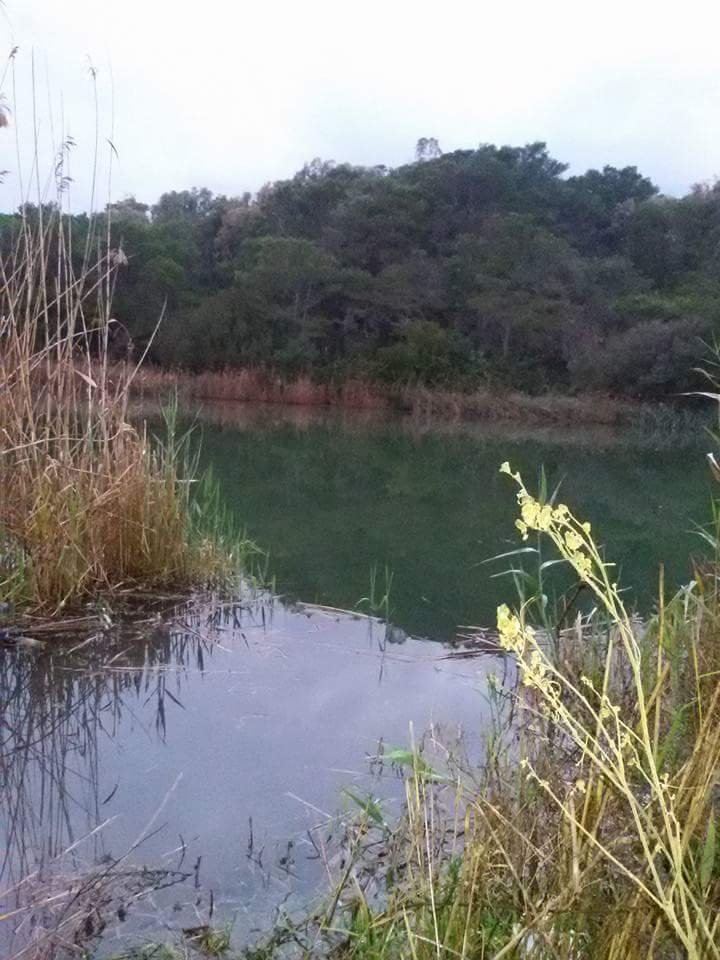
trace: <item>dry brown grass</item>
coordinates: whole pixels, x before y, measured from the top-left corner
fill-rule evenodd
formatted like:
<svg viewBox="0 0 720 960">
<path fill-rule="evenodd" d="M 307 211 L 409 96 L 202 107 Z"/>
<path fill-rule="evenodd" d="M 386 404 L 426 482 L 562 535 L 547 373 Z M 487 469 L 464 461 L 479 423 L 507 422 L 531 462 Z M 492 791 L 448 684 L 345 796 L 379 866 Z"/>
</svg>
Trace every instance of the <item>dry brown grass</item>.
<svg viewBox="0 0 720 960">
<path fill-rule="evenodd" d="M 293 406 L 338 406 L 360 409 L 388 409 L 393 398 L 375 385 L 356 379 L 349 379 L 341 384 L 319 383 L 307 376 L 285 379 L 270 371 L 246 368 L 190 374 L 147 366 L 139 371 L 133 382 L 133 395 L 141 397 L 155 398 L 177 391 L 182 399 L 277 404 Z M 122 364 L 112 369 L 112 377 L 121 380 L 127 373 Z"/>
<path fill-rule="evenodd" d="M 227 568 L 226 559 L 210 540 L 194 533 L 190 514 L 192 471 L 186 449 L 173 438 L 166 444 L 151 444 L 144 428 L 136 429 L 128 423 L 127 405 L 135 368 L 108 377 L 107 355 L 114 274 L 123 258 L 93 222 L 85 251 L 74 251 L 69 218 L 63 217 L 56 206 L 26 214 L 14 238 L 4 237 L 0 266 L 0 434 L 0 600 L 52 611 L 71 606 L 101 591 L 131 585 L 188 584 L 211 579 Z"/>
<path fill-rule="evenodd" d="M 398 410 L 420 417 L 437 417 L 450 420 L 504 421 L 545 424 L 556 423 L 615 425 L 634 421 L 642 412 L 642 405 L 603 395 L 575 397 L 556 395 L 533 396 L 514 391 L 495 392 L 488 390 L 464 392 L 418 386 L 388 386 L 356 378 L 337 382 L 319 383 L 304 375 L 289 380 L 270 371 L 245 368 L 194 374 L 145 366 L 136 376 L 133 387 L 136 396 L 155 398 L 177 390 L 180 396 L 188 400 L 252 402 L 305 406 L 333 406 L 352 409 Z M 112 375 L 123 378 L 123 366 L 116 366 Z"/>
</svg>

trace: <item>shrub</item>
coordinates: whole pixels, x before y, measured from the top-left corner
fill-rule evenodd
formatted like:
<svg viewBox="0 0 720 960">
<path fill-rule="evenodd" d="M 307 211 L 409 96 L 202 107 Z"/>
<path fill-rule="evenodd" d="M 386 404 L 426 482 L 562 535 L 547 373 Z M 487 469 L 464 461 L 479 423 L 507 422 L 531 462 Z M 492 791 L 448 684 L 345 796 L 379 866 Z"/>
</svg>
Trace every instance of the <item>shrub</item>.
<svg viewBox="0 0 720 960">
<path fill-rule="evenodd" d="M 655 320 L 638 324 L 623 332 L 608 336 L 604 341 L 591 338 L 570 357 L 569 364 L 573 383 L 576 388 L 602 389 L 624 394 L 647 398 L 683 392 L 697 387 L 696 367 L 705 359 L 707 348 L 703 339 L 709 335 L 708 323 L 694 318 L 670 321 Z"/>
<path fill-rule="evenodd" d="M 380 379 L 392 383 L 420 382 L 429 386 L 456 381 L 469 371 L 472 364 L 472 357 L 469 346 L 455 333 L 442 327 L 434 321 L 409 321 L 403 328 L 399 340 L 393 344 L 378 349 L 371 366 L 374 374 Z"/>
</svg>

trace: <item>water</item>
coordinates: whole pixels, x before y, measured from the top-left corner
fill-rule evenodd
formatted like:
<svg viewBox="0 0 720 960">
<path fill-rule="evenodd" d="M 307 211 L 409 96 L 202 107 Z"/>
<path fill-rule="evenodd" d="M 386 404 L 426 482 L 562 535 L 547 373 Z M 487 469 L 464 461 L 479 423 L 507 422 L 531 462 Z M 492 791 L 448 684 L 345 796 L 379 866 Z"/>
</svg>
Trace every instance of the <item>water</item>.
<svg viewBox="0 0 720 960">
<path fill-rule="evenodd" d="M 250 535 L 270 553 L 270 568 L 282 593 L 349 609 L 369 593 L 372 567 L 382 588 L 386 569 L 392 574 L 391 603 L 393 621 L 409 633 L 434 639 L 453 637 L 458 625 L 494 623 L 496 605 L 514 596 L 512 582 L 492 576 L 508 568 L 510 561 L 483 562 L 520 546 L 514 524 L 518 512 L 512 483 L 497 470 L 508 459 L 533 490 L 544 467 L 550 491 L 560 482 L 562 497 L 582 518 L 589 519 L 609 558 L 618 564 L 620 579 L 633 601 L 646 611 L 657 592 L 659 563 L 665 563 L 667 582 L 678 585 L 691 578 L 690 556 L 703 552 L 695 527 L 710 517 L 710 480 L 702 448 L 656 447 L 608 430 L 537 430 L 507 426 L 454 426 L 395 419 L 260 407 L 206 406 L 203 439 L 206 460 L 211 463 L 231 504 Z"/>
<path fill-rule="evenodd" d="M 27 893 L 45 892 L 94 865 L 119 861 L 119 871 L 146 864 L 163 872 L 153 897 L 134 903 L 134 886 L 122 886 L 108 901 L 104 951 L 208 921 L 232 921 L 237 940 L 253 939 L 253 931 L 270 928 L 276 906 L 292 912 L 310 899 L 324 881 L 324 867 L 317 850 L 342 828 L 342 806 L 358 812 L 344 789 L 359 797 L 382 797 L 388 819 L 399 813 L 402 778 L 382 759 L 387 746 L 406 746 L 413 735 L 419 743 L 429 729 L 448 746 L 463 739 L 471 750 L 488 718 L 486 672 L 507 669 L 497 657 L 481 662 L 439 645 L 413 639 L 376 621 L 307 607 L 296 608 L 263 596 L 236 604 L 197 603 L 175 613 L 171 624 L 151 623 L 111 630 L 91 642 L 22 653 L 0 649 L 0 695 L 3 701 L 1 768 L 3 858 L 0 867 L 4 892 L 40 868 L 40 881 L 2 895 L 3 913 L 27 902 Z M 12 924 L 0 925 L 1 955 L 6 956 L 27 937 L 31 916 L 20 910 L 21 930 L 12 941 Z"/>
<path fill-rule="evenodd" d="M 531 481 L 544 464 L 551 485 L 563 478 L 563 498 L 591 521 L 641 609 L 650 607 L 660 560 L 674 583 L 689 577 L 691 554 L 700 547 L 691 527 L 708 516 L 709 486 L 701 450 L 653 449 L 606 432 L 538 432 L 467 428 L 269 409 L 252 411 L 236 408 L 205 411 L 203 456 L 212 464 L 228 502 L 251 534 L 267 549 L 281 599 L 263 594 L 230 605 L 203 599 L 177 609 L 148 610 L 144 621 L 40 649 L 0 651 L 0 820 L 4 857 L 0 864 L 1 911 L 73 874 L 122 857 L 121 870 L 146 864 L 162 871 L 153 896 L 135 900 L 132 877 L 107 897 L 104 951 L 170 929 L 230 919 L 240 942 L 269 924 L 279 903 L 292 912 L 324 884 L 324 866 L 315 846 L 343 827 L 333 816 L 354 803 L 343 790 L 383 797 L 389 818 L 401 808 L 402 780 L 382 759 L 387 745 L 405 745 L 428 730 L 450 746 L 462 737 L 468 750 L 478 752 L 488 720 L 487 675 L 508 669 L 497 656 L 472 656 L 452 643 L 459 624 L 492 624 L 496 603 L 513 597 L 509 580 L 492 578 L 508 561 L 484 565 L 484 559 L 517 546 L 513 490 L 497 468 L 507 458 Z M 296 598 L 336 607 L 351 607 L 368 594 L 372 567 L 383 590 L 386 566 L 391 572 L 392 624 L 295 603 Z M 29 935 L 30 914 L 21 913 L 0 928 L 4 957 Z M 8 889 L 41 866 L 41 873 L 17 892 Z"/>
</svg>

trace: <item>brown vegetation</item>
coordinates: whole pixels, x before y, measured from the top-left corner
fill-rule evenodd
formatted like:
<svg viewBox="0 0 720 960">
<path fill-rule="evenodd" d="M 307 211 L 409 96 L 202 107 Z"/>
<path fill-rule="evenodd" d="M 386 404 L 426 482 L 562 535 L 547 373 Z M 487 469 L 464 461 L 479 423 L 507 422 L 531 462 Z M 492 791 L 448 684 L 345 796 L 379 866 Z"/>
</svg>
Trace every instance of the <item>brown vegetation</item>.
<svg viewBox="0 0 720 960">
<path fill-rule="evenodd" d="M 133 381 L 133 393 L 136 397 L 156 398 L 177 391 L 180 399 L 278 404 L 305 406 L 329 406 L 352 409 L 392 410 L 453 420 L 473 420 L 618 425 L 631 422 L 642 414 L 644 407 L 640 404 L 603 395 L 564 396 L 551 394 L 534 396 L 515 391 L 497 392 L 478 390 L 469 393 L 419 386 L 389 386 L 358 379 L 335 382 L 316 382 L 306 375 L 288 379 L 258 368 L 245 368 L 195 374 L 146 366 L 139 370 Z M 111 379 L 121 381 L 127 368 L 116 364 L 111 373 Z"/>
<path fill-rule="evenodd" d="M 189 584 L 213 578 L 226 568 L 226 559 L 213 541 L 192 528 L 190 507 L 193 466 L 184 444 L 170 435 L 166 444 L 151 444 L 144 428 L 129 425 L 126 406 L 135 369 L 128 367 L 108 378 L 107 357 L 113 275 L 120 255 L 109 247 L 91 260 L 89 244 L 78 262 L 67 223 L 55 207 L 32 218 L 26 216 L 9 252 L 0 258 L 0 480 L 0 600 L 23 607 L 59 610 L 103 591 L 129 585 Z M 47 262 L 59 263 L 62 282 L 48 283 Z M 94 236 L 93 247 L 102 249 L 102 237 Z"/>
</svg>

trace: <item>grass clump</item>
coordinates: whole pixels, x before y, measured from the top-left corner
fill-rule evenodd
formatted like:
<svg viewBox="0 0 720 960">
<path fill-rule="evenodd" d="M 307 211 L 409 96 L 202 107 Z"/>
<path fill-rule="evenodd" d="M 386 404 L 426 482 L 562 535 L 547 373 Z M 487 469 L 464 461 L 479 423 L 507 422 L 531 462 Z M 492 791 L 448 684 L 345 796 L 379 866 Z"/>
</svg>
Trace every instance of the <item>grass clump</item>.
<svg viewBox="0 0 720 960">
<path fill-rule="evenodd" d="M 231 927 L 215 927 L 208 925 L 186 930 L 172 942 L 164 943 L 149 943 L 125 953 L 113 956 L 109 960 L 191 960 L 191 959 L 227 957 L 232 960 L 228 955 L 231 947 Z"/>
<path fill-rule="evenodd" d="M 188 439 L 178 439 L 171 417 L 166 442 L 151 443 L 146 427 L 131 424 L 128 414 L 129 393 L 139 365 L 109 375 L 108 360 L 115 322 L 111 304 L 116 275 L 126 262 L 122 248 L 111 246 L 109 216 L 89 217 L 82 245 L 73 236 L 73 219 L 62 210 L 63 153 L 56 168 L 59 202 L 22 205 L 20 218 L 0 238 L 0 603 L 52 612 L 76 605 L 102 591 L 132 588 L 179 587 L 214 582 L 230 574 L 252 551 L 252 545 L 219 529 L 217 492 L 208 481 L 198 485 L 197 463 L 189 454 Z"/>
</svg>

